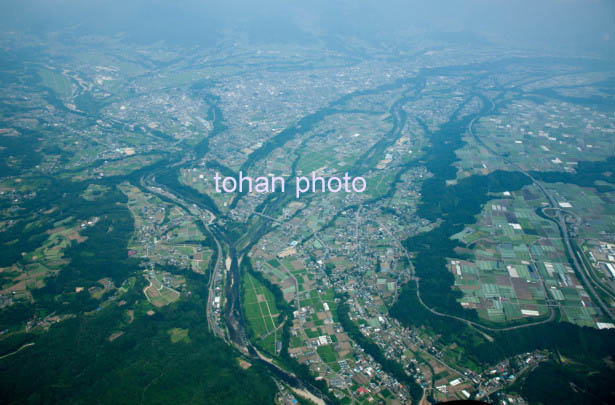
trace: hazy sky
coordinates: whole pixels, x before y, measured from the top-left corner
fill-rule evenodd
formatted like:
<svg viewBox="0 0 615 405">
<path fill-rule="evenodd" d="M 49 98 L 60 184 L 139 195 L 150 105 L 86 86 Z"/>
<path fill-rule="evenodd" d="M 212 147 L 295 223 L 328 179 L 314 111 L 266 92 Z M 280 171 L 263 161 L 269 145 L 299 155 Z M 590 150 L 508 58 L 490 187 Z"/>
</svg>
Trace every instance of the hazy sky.
<svg viewBox="0 0 615 405">
<path fill-rule="evenodd" d="M 212 1 L 182 0 L 3 0 L 0 5 L 1 22 L 4 30 L 58 31 L 69 28 L 91 33 L 106 33 L 127 32 L 135 39 L 145 41 L 161 39 L 185 42 L 214 43 L 220 33 L 230 29 L 243 30 L 250 35 L 267 34 L 263 37 L 277 36 L 304 41 L 328 35 L 356 36 L 365 39 L 390 40 L 418 33 L 441 32 L 473 32 L 498 43 L 506 43 L 524 47 L 545 47 L 553 49 L 598 50 L 605 54 L 613 55 L 615 47 L 615 0 L 340 0 L 288 0 L 284 1 L 274 0 L 253 1 L 239 0 Z"/>
</svg>

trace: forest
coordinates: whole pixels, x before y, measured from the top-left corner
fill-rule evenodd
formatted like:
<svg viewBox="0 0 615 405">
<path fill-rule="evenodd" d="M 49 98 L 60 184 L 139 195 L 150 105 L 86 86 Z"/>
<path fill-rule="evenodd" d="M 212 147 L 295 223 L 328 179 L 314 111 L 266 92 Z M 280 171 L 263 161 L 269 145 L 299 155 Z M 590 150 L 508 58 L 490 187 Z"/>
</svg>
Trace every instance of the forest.
<svg viewBox="0 0 615 405">
<path fill-rule="evenodd" d="M 137 289 L 129 299 L 135 304 L 135 319 L 131 324 L 123 307 L 113 306 L 94 315 L 77 317 L 52 327 L 48 333 L 32 336 L 34 345 L 20 353 L 20 361 L 0 360 L 0 380 L 4 381 L 0 396 L 0 402 L 39 403 L 59 402 L 82 403 L 102 402 L 107 403 L 235 403 L 239 404 L 260 403 L 271 403 L 277 390 L 273 381 L 257 363 L 246 370 L 238 366 L 239 354 L 209 333 L 205 316 L 205 298 L 182 300 L 150 316 L 144 313 L 145 300 Z M 172 344 L 169 332 L 174 328 L 188 329 L 188 339 Z M 123 334 L 111 342 L 109 336 L 112 330 L 123 330 Z"/>
<path fill-rule="evenodd" d="M 431 221 L 440 221 L 439 225 L 430 231 L 407 238 L 404 242 L 406 249 L 414 254 L 412 262 L 420 282 L 410 282 L 404 286 L 398 300 L 390 309 L 390 314 L 404 324 L 427 327 L 439 336 L 443 345 L 457 343 L 462 349 L 467 361 L 486 366 L 518 354 L 543 349 L 566 356 L 573 361 L 576 367 L 552 361 L 537 368 L 532 374 L 541 384 L 531 383 L 522 386 L 523 394 L 539 403 L 549 398 L 551 394 L 573 393 L 571 386 L 562 387 L 547 383 L 549 372 L 564 374 L 586 389 L 598 398 L 615 398 L 610 385 L 602 383 L 613 379 L 612 370 L 608 369 L 602 359 L 615 357 L 615 331 L 594 329 L 561 322 L 552 322 L 500 332 L 488 331 L 495 341 L 489 342 L 475 328 L 464 322 L 437 315 L 425 308 L 418 298 L 418 293 L 425 304 L 436 311 L 479 322 L 476 311 L 464 310 L 458 301 L 462 293 L 453 289 L 454 277 L 446 268 L 446 258 L 456 257 L 464 258 L 454 250 L 464 246 L 458 241 L 450 239 L 453 235 L 463 230 L 466 225 L 474 223 L 484 204 L 503 191 L 516 191 L 531 183 L 531 179 L 523 173 L 496 171 L 484 176 L 474 175 L 447 186 L 445 181 L 456 178 L 456 169 L 452 164 L 458 159 L 453 151 L 463 145 L 461 137 L 473 116 L 468 116 L 461 119 L 449 121 L 431 136 L 432 145 L 426 151 L 425 165 L 434 176 L 424 181 L 421 187 L 422 199 L 417 209 L 418 215 Z M 560 181 L 595 187 L 595 180 L 614 182 L 609 176 L 615 163 L 615 157 L 603 162 L 581 162 L 576 173 L 531 173 L 542 180 L 550 182 Z M 576 398 L 572 394 L 567 398 Z"/>
</svg>

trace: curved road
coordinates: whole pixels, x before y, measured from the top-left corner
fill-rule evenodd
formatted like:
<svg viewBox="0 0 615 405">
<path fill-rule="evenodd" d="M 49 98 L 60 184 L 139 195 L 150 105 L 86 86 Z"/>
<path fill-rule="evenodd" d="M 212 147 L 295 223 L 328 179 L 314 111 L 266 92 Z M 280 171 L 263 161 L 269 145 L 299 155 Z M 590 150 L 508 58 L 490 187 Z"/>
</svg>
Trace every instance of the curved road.
<svg viewBox="0 0 615 405">
<path fill-rule="evenodd" d="M 550 314 L 549 318 L 539 321 L 512 326 L 499 328 L 490 327 L 477 322 L 473 321 L 457 316 L 440 312 L 432 308 L 425 304 L 420 295 L 420 281 L 416 276 L 412 279 L 415 282 L 417 299 L 424 308 L 433 314 L 439 316 L 457 320 L 473 326 L 480 329 L 496 332 L 501 331 L 506 331 L 530 327 L 546 323 L 551 322 L 555 319 L 555 311 L 550 307 Z M 494 152 L 483 143 L 473 132 L 472 128 L 476 120 L 482 116 L 477 116 L 471 120 L 468 126 L 469 133 L 482 145 L 491 153 L 499 157 L 501 157 Z M 490 99 L 491 105 L 488 112 L 494 111 L 495 105 Z"/>
<path fill-rule="evenodd" d="M 577 269 L 577 273 L 581 276 L 581 281 L 592 297 L 593 300 L 600 306 L 603 311 L 611 320 L 615 321 L 615 317 L 597 294 L 592 284 L 588 281 L 588 277 L 583 263 L 579 266 L 576 253 L 571 244 L 569 231 L 564 218 L 562 215 L 558 205 L 553 197 L 543 185 L 538 181 L 527 171 L 501 154 L 497 152 L 487 145 L 476 135 L 472 129 L 473 125 L 478 116 L 469 123 L 469 132 L 472 137 L 491 154 L 503 160 L 503 161 L 529 177 L 532 181 L 541 191 L 545 196 L 551 208 L 557 210 L 558 213 L 557 218 L 550 217 L 557 223 L 563 238 L 565 246 L 573 266 Z M 495 104 L 490 99 L 486 99 L 491 103 L 490 111 L 494 110 Z M 530 324 L 525 326 L 532 326 Z"/>
</svg>

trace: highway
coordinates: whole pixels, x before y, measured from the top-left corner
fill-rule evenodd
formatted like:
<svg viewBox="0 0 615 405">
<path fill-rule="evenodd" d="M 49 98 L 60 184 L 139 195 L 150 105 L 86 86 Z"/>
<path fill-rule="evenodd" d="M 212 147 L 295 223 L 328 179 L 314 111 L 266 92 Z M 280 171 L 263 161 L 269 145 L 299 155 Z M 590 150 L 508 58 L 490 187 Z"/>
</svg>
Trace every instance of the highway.
<svg viewBox="0 0 615 405">
<path fill-rule="evenodd" d="M 551 208 L 555 210 L 558 214 L 554 217 L 548 216 L 554 220 L 560 229 L 566 250 L 568 255 L 577 275 L 580 276 L 580 280 L 595 302 L 610 319 L 615 321 L 615 317 L 596 292 L 593 285 L 589 280 L 588 271 L 585 267 L 584 263 L 579 264 L 576 253 L 571 244 L 569 231 L 564 217 L 559 209 L 559 206 L 553 197 L 546 188 L 527 171 L 506 157 L 500 154 L 483 142 L 476 134 L 473 130 L 473 125 L 478 116 L 471 121 L 468 129 L 471 136 L 490 153 L 529 177 L 535 185 L 539 188 L 546 198 Z M 495 108 L 495 104 L 490 100 L 491 106 L 490 111 Z"/>
<path fill-rule="evenodd" d="M 412 277 L 415 284 L 417 299 L 422 306 L 433 314 L 439 316 L 457 320 L 480 329 L 495 332 L 502 331 L 506 331 L 530 327 L 546 323 L 551 322 L 555 319 L 555 311 L 550 307 L 550 314 L 549 318 L 539 321 L 512 326 L 499 328 L 489 327 L 480 323 L 456 316 L 440 312 L 428 306 L 422 299 L 420 295 L 420 281 L 418 277 Z M 468 130 L 470 134 L 474 138 L 491 153 L 503 159 L 510 164 L 514 164 L 510 162 L 485 145 L 476 135 L 473 131 L 473 124 L 482 116 L 480 115 L 473 118 L 468 125 Z M 491 105 L 487 113 L 493 111 L 495 107 L 495 104 L 489 100 Z"/>
</svg>

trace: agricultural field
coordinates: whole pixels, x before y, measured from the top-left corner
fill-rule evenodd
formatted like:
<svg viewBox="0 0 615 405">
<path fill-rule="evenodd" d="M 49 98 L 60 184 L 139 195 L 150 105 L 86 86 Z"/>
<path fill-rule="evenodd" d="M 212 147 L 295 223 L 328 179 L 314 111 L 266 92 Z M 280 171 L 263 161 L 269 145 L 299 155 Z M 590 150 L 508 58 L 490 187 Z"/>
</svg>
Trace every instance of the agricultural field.
<svg viewBox="0 0 615 405">
<path fill-rule="evenodd" d="M 172 343 L 179 343 L 181 342 L 186 343 L 191 343 L 191 340 L 189 336 L 189 331 L 188 329 L 178 328 L 173 328 L 169 330 L 170 338 Z"/>
<path fill-rule="evenodd" d="M 63 100 L 69 100 L 75 91 L 75 87 L 72 82 L 71 79 L 64 74 L 57 72 L 59 71 L 43 68 L 39 68 L 38 73 L 41 79 L 41 86 L 49 88 Z"/>
<path fill-rule="evenodd" d="M 154 270 L 146 271 L 145 277 L 149 284 L 148 286 L 144 288 L 144 293 L 150 303 L 157 307 L 162 307 L 172 303 L 180 299 L 181 293 L 177 290 L 184 289 L 185 285 L 185 279 L 181 276 L 177 276 L 167 272 L 162 272 Z"/>
<path fill-rule="evenodd" d="M 480 317 L 494 323 L 540 320 L 548 317 L 552 307 L 560 310 L 564 318 L 571 322 L 585 326 L 594 326 L 603 319 L 568 262 L 564 247 L 555 224 L 539 216 L 536 211 L 544 205 L 539 198 L 537 187 L 528 187 L 518 192 L 506 193 L 503 199 L 495 199 L 486 204 L 475 225 L 469 227 L 455 237 L 467 245 L 472 258 L 468 260 L 450 259 L 448 268 L 455 277 L 455 287 L 464 293 L 460 302 L 463 307 L 477 310 Z"/>
<path fill-rule="evenodd" d="M 575 226 L 574 230 L 582 240 L 586 240 L 593 239 L 598 240 L 608 235 L 615 233 L 615 192 L 601 192 L 593 188 L 583 187 L 573 184 L 555 183 L 547 184 L 547 188 L 555 198 L 561 208 L 570 213 L 577 219 L 583 218 Z"/>
<path fill-rule="evenodd" d="M 460 161 L 456 163 L 462 177 L 475 173 L 485 174 L 497 169 L 511 170 L 511 168 L 501 157 L 502 155 L 526 170 L 555 171 L 569 171 L 575 168 L 579 161 L 594 160 L 603 160 L 611 156 L 615 148 L 615 143 L 611 126 L 612 119 L 607 112 L 562 101 L 553 100 L 540 104 L 527 100 L 510 102 L 494 115 L 482 117 L 472 129 L 484 144 L 480 144 L 468 133 L 465 137 L 466 145 L 457 151 Z M 492 155 L 488 150 L 495 150 L 500 156 Z"/>
<path fill-rule="evenodd" d="M 138 230 L 129 244 L 131 254 L 136 257 L 149 260 L 154 263 L 190 269 L 195 272 L 203 274 L 209 267 L 213 251 L 203 245 L 205 237 L 199 229 L 193 217 L 182 209 L 164 202 L 154 194 L 145 193 L 136 187 L 123 184 L 120 189 L 129 197 L 128 206 L 135 219 L 135 226 Z"/>
<path fill-rule="evenodd" d="M 23 252 L 21 262 L 0 270 L 3 277 L 0 289 L 0 295 L 12 294 L 14 299 L 24 298 L 33 301 L 31 291 L 45 286 L 45 279 L 58 274 L 69 261 L 63 254 L 72 243 L 83 243 L 88 237 L 81 236 L 79 232 L 96 223 L 99 218 L 94 218 L 79 224 L 74 218 L 70 217 L 54 223 L 54 227 L 46 232 L 48 237 L 41 246 L 30 252 Z"/>
<path fill-rule="evenodd" d="M 298 256 L 290 249 L 286 249 L 281 256 L 290 255 L 285 257 L 260 258 L 255 259 L 255 267 L 261 270 L 266 277 L 280 287 L 286 300 L 295 304 L 298 309 L 295 313 L 292 334 L 289 344 L 289 352 L 301 362 L 309 361 L 318 364 L 317 371 L 332 370 L 337 373 L 340 369 L 338 361 L 347 357 L 350 353 L 349 349 L 348 336 L 340 330 L 336 324 L 337 320 L 337 307 L 338 303 L 332 289 L 323 290 L 317 287 L 314 273 L 305 266 L 305 260 Z M 338 351 L 343 348 L 341 357 Z"/>
<path fill-rule="evenodd" d="M 293 264 L 293 260 L 289 258 L 277 258 L 275 257 L 268 260 L 256 260 L 256 266 L 263 271 L 269 279 L 274 280 L 281 289 L 286 300 L 290 302 L 299 294 L 305 290 L 305 280 L 309 277 L 306 270 L 300 260 Z"/>
<path fill-rule="evenodd" d="M 145 166 L 149 166 L 160 159 L 160 156 L 154 155 L 139 155 L 135 156 L 130 156 L 122 159 L 106 162 L 100 166 L 92 169 L 87 169 L 72 176 L 73 179 L 77 181 L 114 176 L 119 176 L 126 175 Z"/>
<path fill-rule="evenodd" d="M 281 344 L 281 329 L 279 329 L 280 324 L 278 320 L 279 312 L 273 295 L 260 281 L 247 272 L 243 281 L 243 300 L 245 311 L 245 315 L 251 330 L 258 344 L 265 350 L 270 353 L 278 353 L 279 349 L 278 345 Z"/>
<path fill-rule="evenodd" d="M 81 197 L 88 201 L 93 201 L 103 195 L 108 191 L 109 191 L 109 187 L 103 185 L 95 184 L 90 184 L 82 194 Z"/>
<path fill-rule="evenodd" d="M 615 325 L 615 145 L 613 66 L 602 25 L 583 27 L 580 40 L 560 44 L 529 41 L 528 32 L 513 33 L 504 43 L 485 25 L 458 32 L 435 32 L 440 24 L 415 24 L 415 12 L 396 4 L 393 18 L 382 27 L 367 27 L 343 1 L 308 15 L 286 2 L 282 13 L 218 19 L 216 7 L 206 16 L 192 15 L 181 24 L 157 24 L 183 15 L 183 9 L 148 10 L 148 24 L 105 23 L 106 11 L 93 24 L 58 5 L 49 16 L 63 15 L 82 24 L 33 24 L 15 8 L 16 26 L 7 28 L 2 36 L 0 119 L 0 380 L 10 389 L 0 392 L 1 403 L 21 403 L 60 398 L 66 402 L 132 402 L 303 403 L 294 388 L 303 387 L 315 402 L 350 404 L 430 404 L 455 399 L 478 399 L 489 403 L 546 404 L 562 398 L 578 404 L 583 394 L 602 403 L 615 403 L 612 391 Z M 216 192 L 215 175 L 238 177 L 285 177 L 284 193 Z M 362 177 L 367 185 L 362 192 L 316 190 L 298 195 L 295 176 Z M 560 26 L 560 13 L 548 13 L 545 28 Z M 129 8 L 119 8 L 129 23 L 139 19 Z M 593 1 L 590 17 L 604 6 Z M 265 366 L 254 347 L 272 362 Z M 281 377 L 293 373 L 298 383 Z"/>
</svg>

